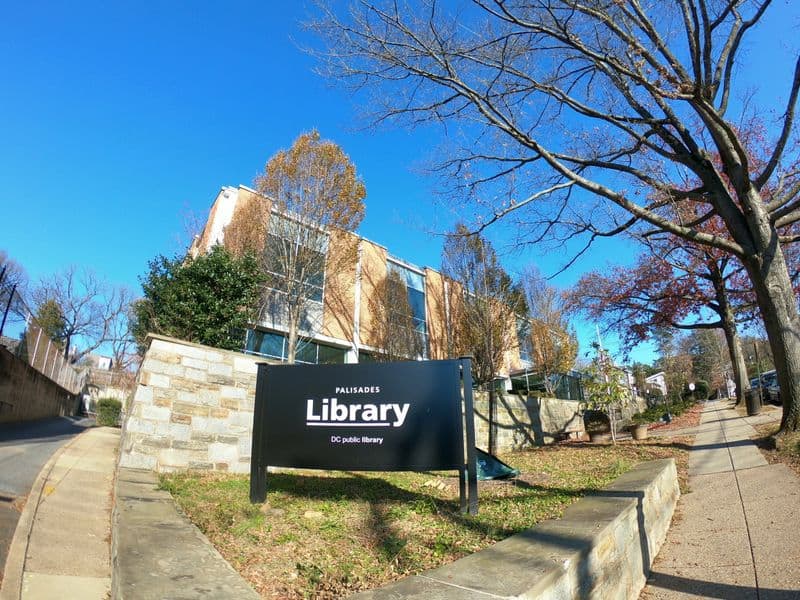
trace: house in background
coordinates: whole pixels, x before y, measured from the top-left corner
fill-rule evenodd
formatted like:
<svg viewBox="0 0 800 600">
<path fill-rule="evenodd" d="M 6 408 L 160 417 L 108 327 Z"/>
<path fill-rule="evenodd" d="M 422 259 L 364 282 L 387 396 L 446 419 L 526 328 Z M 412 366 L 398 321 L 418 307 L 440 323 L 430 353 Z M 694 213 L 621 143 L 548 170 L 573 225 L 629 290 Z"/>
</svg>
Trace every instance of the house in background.
<svg viewBox="0 0 800 600">
<path fill-rule="evenodd" d="M 439 272 L 428 267 L 419 267 L 391 254 L 385 247 L 352 233 L 340 231 L 327 232 L 326 256 L 335 255 L 343 247 L 355 244 L 357 250 L 347 264 L 333 272 L 326 269 L 324 276 L 310 285 L 309 301 L 301 332 L 303 343 L 298 346 L 296 361 L 304 363 L 354 363 L 372 360 L 383 350 L 381 322 L 377 300 L 383 283 L 392 272 L 404 283 L 414 331 L 419 338 L 421 351 L 417 358 L 440 359 L 452 358 L 448 352 L 452 310 L 458 301 L 459 289 Z M 247 202 L 271 202 L 252 189 L 241 185 L 237 187 L 223 187 L 212 204 L 208 219 L 201 234 L 196 237 L 188 250 L 191 257 L 207 252 L 216 244 L 225 245 L 225 229 Z M 280 309 L 263 311 L 259 321 L 247 330 L 245 352 L 281 360 L 286 360 L 287 325 Z M 517 343 L 505 355 L 501 376 L 529 367 L 530 350 L 523 334 L 524 330 L 512 322 L 509 326 L 518 330 Z M 292 216 L 269 211 L 269 223 L 262 223 L 265 230 Z"/>
<path fill-rule="evenodd" d="M 660 390 L 663 396 L 666 397 L 667 395 L 666 374 L 662 371 L 645 378 L 645 382 L 648 388 L 654 388 Z"/>
</svg>

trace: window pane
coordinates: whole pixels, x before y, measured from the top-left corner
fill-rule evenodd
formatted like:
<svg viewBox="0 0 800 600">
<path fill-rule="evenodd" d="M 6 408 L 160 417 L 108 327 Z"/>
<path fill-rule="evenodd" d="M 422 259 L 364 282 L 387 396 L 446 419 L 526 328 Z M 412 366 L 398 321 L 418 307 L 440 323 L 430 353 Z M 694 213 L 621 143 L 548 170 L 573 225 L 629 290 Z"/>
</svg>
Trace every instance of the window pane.
<svg viewBox="0 0 800 600">
<path fill-rule="evenodd" d="M 339 348 L 324 345 L 320 344 L 318 347 L 318 362 L 321 364 L 340 364 L 345 362 L 345 358 L 346 350 Z"/>
<path fill-rule="evenodd" d="M 358 363 L 374 363 L 375 359 L 373 355 L 367 352 L 359 351 L 358 356 Z"/>
<path fill-rule="evenodd" d="M 259 348 L 262 342 L 263 338 L 263 332 L 256 330 L 248 330 L 247 335 L 246 350 L 250 352 L 260 352 Z"/>
<path fill-rule="evenodd" d="M 319 286 L 311 285 L 307 284 L 304 289 L 304 296 L 311 300 L 318 302 L 322 302 L 323 296 L 323 288 Z"/>
<path fill-rule="evenodd" d="M 313 342 L 304 340 L 298 340 L 295 361 L 315 364 L 317 361 L 317 344 Z"/>
<path fill-rule="evenodd" d="M 280 359 L 284 358 L 283 350 L 284 342 L 284 336 L 277 334 L 264 332 L 258 353 Z"/>
<path fill-rule="evenodd" d="M 527 319 L 519 318 L 517 320 L 517 337 L 519 348 L 520 360 L 530 362 L 532 354 L 531 323 Z"/>
<path fill-rule="evenodd" d="M 410 288 L 408 290 L 408 301 L 411 308 L 411 311 L 414 318 L 420 320 L 425 321 L 425 293 L 411 288 Z"/>
</svg>

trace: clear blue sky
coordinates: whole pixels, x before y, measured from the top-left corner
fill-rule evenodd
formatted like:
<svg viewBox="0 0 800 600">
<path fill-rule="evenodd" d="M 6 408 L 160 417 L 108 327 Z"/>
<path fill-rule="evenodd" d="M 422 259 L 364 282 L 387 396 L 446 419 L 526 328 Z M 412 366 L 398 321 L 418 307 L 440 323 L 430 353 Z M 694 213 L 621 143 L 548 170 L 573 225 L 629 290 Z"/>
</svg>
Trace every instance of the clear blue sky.
<svg viewBox="0 0 800 600">
<path fill-rule="evenodd" d="M 445 231 L 455 218 L 444 206 L 434 207 L 433 183 L 418 172 L 436 139 L 434 132 L 361 131 L 355 105 L 345 92 L 331 88 L 311 70 L 315 61 L 296 48 L 306 35 L 298 25 L 307 12 L 302 2 L 190 2 L 155 3 L 43 2 L 6 3 L 3 9 L 4 32 L 0 39 L 0 190 L 0 247 L 23 265 L 33 281 L 70 265 L 88 266 L 114 283 L 125 284 L 139 292 L 138 279 L 152 256 L 183 251 L 183 213 L 190 211 L 204 216 L 221 185 L 249 184 L 275 150 L 289 146 L 298 133 L 317 127 L 323 136 L 339 143 L 351 157 L 368 188 L 367 216 L 359 232 L 413 263 L 437 267 L 442 243 L 429 230 Z M 779 0 L 761 42 L 749 50 L 742 71 L 756 73 L 754 92 L 784 98 L 788 72 L 786 43 L 797 38 L 797 9 Z M 631 253 L 614 242 L 597 247 L 588 258 L 554 281 L 562 286 L 572 284 L 584 271 Z M 534 261 L 546 275 L 556 270 L 564 256 L 540 256 L 534 252 L 508 260 L 511 270 Z M 594 334 L 590 326 L 581 335 L 583 343 Z"/>
</svg>

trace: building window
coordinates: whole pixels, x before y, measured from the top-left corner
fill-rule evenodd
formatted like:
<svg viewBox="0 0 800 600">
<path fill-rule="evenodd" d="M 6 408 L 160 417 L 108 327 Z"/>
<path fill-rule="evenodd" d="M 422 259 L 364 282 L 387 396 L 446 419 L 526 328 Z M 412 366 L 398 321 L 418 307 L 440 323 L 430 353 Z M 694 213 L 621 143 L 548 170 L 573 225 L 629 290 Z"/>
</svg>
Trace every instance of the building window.
<svg viewBox="0 0 800 600">
<path fill-rule="evenodd" d="M 259 330 L 248 330 L 245 352 L 247 353 L 284 361 L 287 359 L 287 339 L 285 335 L 278 333 Z M 331 346 L 308 340 L 299 339 L 295 359 L 297 363 L 316 364 L 341 364 L 345 362 L 346 349 Z"/>
<path fill-rule="evenodd" d="M 288 307 L 301 303 L 300 330 L 309 335 L 314 335 L 322 324 L 325 270 L 329 239 L 324 230 L 304 223 L 300 220 L 274 213 L 270 216 L 265 249 L 265 256 L 268 292 L 264 311 L 265 325 L 277 328 L 288 328 Z"/>
<path fill-rule="evenodd" d="M 359 349 L 358 356 L 358 363 L 375 363 L 376 359 L 373 354 Z"/>
<path fill-rule="evenodd" d="M 426 320 L 425 283 L 425 278 L 423 274 L 419 272 L 390 259 L 387 263 L 387 267 L 389 271 L 397 274 L 405 282 L 409 307 L 410 306 L 413 325 L 422 342 L 423 354 L 418 358 L 427 358 L 428 354 L 428 336 Z"/>
<path fill-rule="evenodd" d="M 532 363 L 533 349 L 531 324 L 529 320 L 518 316 L 516 320 L 517 330 L 517 336 L 519 351 L 519 355 L 521 362 L 526 363 L 529 367 Z"/>
</svg>

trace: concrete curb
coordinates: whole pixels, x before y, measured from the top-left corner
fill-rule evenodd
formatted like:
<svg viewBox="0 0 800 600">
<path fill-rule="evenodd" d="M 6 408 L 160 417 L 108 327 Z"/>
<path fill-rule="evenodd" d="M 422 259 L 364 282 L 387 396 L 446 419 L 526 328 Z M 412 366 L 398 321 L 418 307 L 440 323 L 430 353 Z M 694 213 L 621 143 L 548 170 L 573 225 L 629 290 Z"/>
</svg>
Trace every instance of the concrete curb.
<svg viewBox="0 0 800 600">
<path fill-rule="evenodd" d="M 82 436 L 89 432 L 91 427 L 82 432 L 56 450 L 40 471 L 30 490 L 15 531 L 6 561 L 4 577 L 0 591 L 0 600 L 17 600 L 21 597 L 24 571 L 30 537 L 38 508 L 40 504 L 44 487 L 53 468 L 64 452 Z"/>
</svg>

